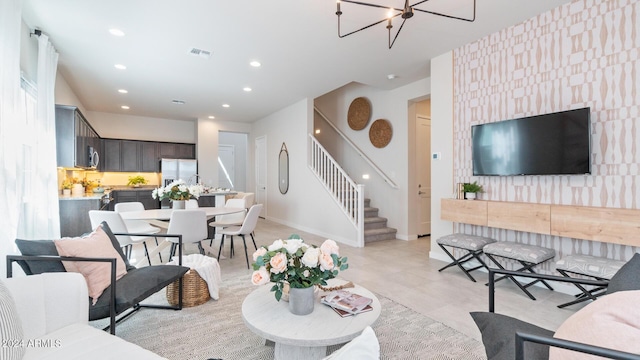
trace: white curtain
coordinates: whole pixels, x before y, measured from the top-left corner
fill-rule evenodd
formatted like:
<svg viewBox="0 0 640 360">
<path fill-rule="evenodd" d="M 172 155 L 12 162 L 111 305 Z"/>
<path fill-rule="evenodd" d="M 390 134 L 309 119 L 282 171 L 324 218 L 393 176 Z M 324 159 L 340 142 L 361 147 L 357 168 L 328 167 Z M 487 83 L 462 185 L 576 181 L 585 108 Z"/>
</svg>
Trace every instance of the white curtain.
<svg viewBox="0 0 640 360">
<path fill-rule="evenodd" d="M 18 167 L 20 160 L 21 146 L 17 132 L 21 130 L 19 124 L 22 116 L 20 102 L 20 41 L 21 19 L 21 0 L 1 0 L 0 5 L 0 217 L 2 221 L 0 227 L 0 273 L 2 277 L 6 276 L 5 255 L 14 252 L 14 239 L 16 238 L 21 204 L 21 183 L 18 179 Z"/>
<path fill-rule="evenodd" d="M 51 239 L 60 237 L 58 201 L 58 189 L 56 163 L 55 122 L 55 81 L 58 56 L 47 35 L 41 34 L 38 39 L 37 98 L 33 101 L 25 90 L 25 112 L 26 136 L 23 140 L 23 176 L 24 192 L 21 217 L 18 228 L 17 237 L 24 239 Z"/>
</svg>

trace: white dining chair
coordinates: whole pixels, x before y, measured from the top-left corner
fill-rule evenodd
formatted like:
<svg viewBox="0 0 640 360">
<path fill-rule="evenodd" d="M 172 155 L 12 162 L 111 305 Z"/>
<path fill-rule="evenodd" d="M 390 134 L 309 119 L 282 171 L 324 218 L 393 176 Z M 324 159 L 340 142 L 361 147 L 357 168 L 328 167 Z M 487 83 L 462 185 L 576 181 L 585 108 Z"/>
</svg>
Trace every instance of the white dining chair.
<svg viewBox="0 0 640 360">
<path fill-rule="evenodd" d="M 121 214 L 114 211 L 94 210 L 90 210 L 89 214 L 91 225 L 94 230 L 96 228 L 105 220 L 113 233 L 135 233 L 127 228 L 126 224 L 120 215 Z M 129 260 L 131 257 L 133 244 L 142 243 L 144 247 L 145 254 L 150 266 L 151 262 L 146 241 L 150 239 L 150 237 L 137 236 L 117 235 L 116 237 L 122 248 L 124 249 L 125 255 Z M 155 234 L 149 234 L 152 236 Z"/>
<path fill-rule="evenodd" d="M 224 228 L 219 232 L 222 236 L 218 256 L 218 261 L 219 261 L 222 249 L 224 245 L 225 236 L 230 236 L 230 257 L 232 257 L 234 253 L 233 236 L 239 235 L 243 240 L 246 260 L 248 268 L 250 269 L 248 257 L 248 253 L 245 236 L 250 235 L 255 230 L 260 212 L 261 212 L 264 204 L 257 204 L 252 206 L 251 206 L 241 226 L 232 226 Z M 255 240 L 252 235 L 253 246 L 257 250 Z"/>
<path fill-rule="evenodd" d="M 255 197 L 255 193 L 245 192 L 238 192 L 234 197 L 234 199 L 244 199 L 245 203 L 245 208 L 248 209 L 254 204 Z"/>
<path fill-rule="evenodd" d="M 129 233 L 134 233 L 155 234 L 161 231 L 161 229 L 157 227 L 153 226 L 147 222 L 143 220 L 124 220 Z M 144 205 L 140 202 L 122 202 L 120 203 L 116 203 L 114 207 L 114 211 L 118 213 L 134 211 L 145 211 Z M 162 262 L 162 255 L 158 253 L 161 264 Z M 159 245 L 156 237 L 155 240 L 156 246 Z"/>
<path fill-rule="evenodd" d="M 196 243 L 201 254 L 204 254 L 204 250 L 200 241 L 206 240 L 208 235 L 207 228 L 207 220 L 205 211 L 193 209 L 186 209 L 182 210 L 174 210 L 171 214 L 167 234 L 178 235 L 182 235 L 182 244 Z M 171 249 L 170 253 L 172 258 L 174 256 L 178 243 L 178 238 L 167 238 L 167 241 L 171 242 Z"/>
<path fill-rule="evenodd" d="M 217 216 L 214 221 L 209 223 L 209 226 L 216 228 L 222 228 L 232 226 L 240 226 L 243 222 L 246 215 L 246 210 L 245 211 L 236 213 Z M 246 209 L 245 202 L 245 199 L 237 199 L 233 198 L 226 201 L 225 206 L 226 207 L 241 208 Z"/>
</svg>

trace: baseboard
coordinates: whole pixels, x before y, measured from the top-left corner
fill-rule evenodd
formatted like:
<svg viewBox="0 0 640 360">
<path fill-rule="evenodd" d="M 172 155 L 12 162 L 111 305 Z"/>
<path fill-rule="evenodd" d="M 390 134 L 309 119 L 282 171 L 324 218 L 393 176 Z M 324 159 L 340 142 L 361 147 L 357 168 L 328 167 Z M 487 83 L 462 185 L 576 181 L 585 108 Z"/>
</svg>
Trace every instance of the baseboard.
<svg viewBox="0 0 640 360">
<path fill-rule="evenodd" d="M 305 232 L 310 233 L 314 235 L 324 237 L 346 245 L 354 247 L 358 247 L 357 241 L 354 241 L 354 239 L 345 238 L 341 236 L 320 231 L 316 229 L 303 226 L 299 224 L 293 223 L 276 218 L 269 217 L 265 217 L 265 219 L 290 227 L 301 230 Z"/>
</svg>

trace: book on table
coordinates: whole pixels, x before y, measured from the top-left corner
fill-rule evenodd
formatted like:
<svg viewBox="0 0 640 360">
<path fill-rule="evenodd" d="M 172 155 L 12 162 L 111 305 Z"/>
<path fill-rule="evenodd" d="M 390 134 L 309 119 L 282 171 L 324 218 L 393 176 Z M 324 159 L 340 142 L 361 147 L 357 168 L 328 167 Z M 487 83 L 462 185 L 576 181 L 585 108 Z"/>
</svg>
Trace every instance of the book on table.
<svg viewBox="0 0 640 360">
<path fill-rule="evenodd" d="M 322 303 L 331 307 L 342 317 L 354 315 L 372 310 L 371 304 L 373 299 L 344 290 L 337 290 L 329 293 L 321 298 Z"/>
</svg>

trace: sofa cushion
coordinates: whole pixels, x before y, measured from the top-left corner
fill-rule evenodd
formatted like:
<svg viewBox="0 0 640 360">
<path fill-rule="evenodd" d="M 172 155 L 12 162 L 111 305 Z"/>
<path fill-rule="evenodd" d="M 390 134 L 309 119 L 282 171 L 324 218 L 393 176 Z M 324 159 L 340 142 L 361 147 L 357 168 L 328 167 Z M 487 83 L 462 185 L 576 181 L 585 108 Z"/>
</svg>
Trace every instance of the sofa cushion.
<svg viewBox="0 0 640 360">
<path fill-rule="evenodd" d="M 483 342 L 488 360 L 511 360 L 515 359 L 515 335 L 516 331 L 537 335 L 551 337 L 553 332 L 528 323 L 508 316 L 489 312 L 472 312 L 470 313 L 481 333 Z M 525 343 L 525 358 L 540 360 L 549 358 L 549 347 L 545 345 Z"/>
<path fill-rule="evenodd" d="M 640 273 L 640 253 L 635 253 L 633 257 L 616 272 L 609 282 L 607 289 L 607 294 L 611 294 L 619 291 L 636 290 L 640 290 Z"/>
<path fill-rule="evenodd" d="M 116 281 L 127 273 L 124 261 L 117 252 L 108 236 L 104 231 L 101 226 L 98 226 L 95 231 L 84 237 L 66 238 L 53 241 L 58 251 L 61 256 L 78 257 L 112 258 L 116 258 Z M 102 293 L 110 285 L 111 277 L 111 264 L 102 262 L 63 261 L 64 268 L 70 272 L 80 272 L 86 279 L 89 291 L 89 295 L 95 304 Z"/>
<path fill-rule="evenodd" d="M 135 267 L 129 263 L 128 259 L 125 255 L 119 242 L 117 238 L 113 233 L 105 220 L 100 225 L 109 238 L 113 246 L 116 250 L 122 259 L 125 264 L 127 271 L 131 270 L 129 269 L 134 269 Z"/>
<path fill-rule="evenodd" d="M 169 265 L 154 265 L 130 270 L 127 274 L 117 281 L 116 286 L 116 313 L 118 314 L 143 300 L 154 293 L 162 289 L 185 274 L 189 269 L 189 267 Z M 107 287 L 102 294 L 95 305 L 90 307 L 89 320 L 95 320 L 109 317 L 109 302 L 111 294 L 111 287 Z"/>
<path fill-rule="evenodd" d="M 76 323 L 57 330 L 37 339 L 43 345 L 30 347 L 29 346 L 23 360 L 48 359 L 81 360 L 92 359 L 90 360 L 109 359 L 133 359 L 140 360 L 163 359 L 163 358 L 141 347 L 89 325 Z"/>
<path fill-rule="evenodd" d="M 620 291 L 613 294 L 607 295 L 589 304 L 568 318 L 557 330 L 554 337 L 632 353 L 640 354 L 640 312 L 637 307 L 640 302 L 640 291 Z M 550 359 L 574 360 L 583 359 L 601 359 L 598 357 L 590 356 L 580 353 L 556 348 L 552 348 L 550 352 Z"/>
<path fill-rule="evenodd" d="M 52 240 L 27 240 L 17 239 L 15 242 L 22 255 L 27 256 L 59 256 L 58 252 Z M 61 261 L 57 260 L 53 260 L 49 261 L 17 261 L 27 275 L 33 275 L 48 272 L 64 272 L 66 271 Z"/>
<path fill-rule="evenodd" d="M 27 256 L 59 256 L 59 254 L 53 240 L 27 240 L 17 239 L 15 242 L 22 255 Z M 57 260 L 49 261 L 17 261 L 27 276 L 49 272 L 65 272 L 66 270 L 61 261 Z M 109 238 L 114 248 L 124 262 L 127 270 L 134 268 L 129 262 L 124 254 L 118 241 L 106 222 L 102 222 L 100 226 Z"/>
<path fill-rule="evenodd" d="M 5 284 L 0 279 L 0 340 L 3 342 L 0 345 L 0 359 L 13 360 L 17 360 L 22 359 L 26 349 L 22 344 L 23 338 L 23 331 L 14 300 Z"/>
</svg>

